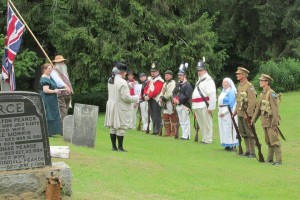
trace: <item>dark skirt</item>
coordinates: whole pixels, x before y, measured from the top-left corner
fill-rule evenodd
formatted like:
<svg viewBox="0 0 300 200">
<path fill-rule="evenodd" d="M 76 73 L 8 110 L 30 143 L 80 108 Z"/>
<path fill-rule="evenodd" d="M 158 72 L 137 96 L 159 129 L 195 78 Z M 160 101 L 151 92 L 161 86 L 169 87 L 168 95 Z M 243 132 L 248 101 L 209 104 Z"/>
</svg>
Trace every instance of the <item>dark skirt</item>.
<svg viewBox="0 0 300 200">
<path fill-rule="evenodd" d="M 47 94 L 43 92 L 42 87 L 41 90 L 39 92 L 41 95 L 44 102 L 44 103 L 46 114 L 48 130 L 49 137 L 50 136 L 57 134 L 61 134 L 62 136 L 62 129 L 61 118 L 59 110 L 59 106 L 58 101 L 57 94 Z M 53 90 L 56 86 L 55 82 L 51 79 L 47 79 L 49 78 L 42 77 L 40 81 L 41 86 L 45 85 L 49 85 L 49 88 Z"/>
</svg>

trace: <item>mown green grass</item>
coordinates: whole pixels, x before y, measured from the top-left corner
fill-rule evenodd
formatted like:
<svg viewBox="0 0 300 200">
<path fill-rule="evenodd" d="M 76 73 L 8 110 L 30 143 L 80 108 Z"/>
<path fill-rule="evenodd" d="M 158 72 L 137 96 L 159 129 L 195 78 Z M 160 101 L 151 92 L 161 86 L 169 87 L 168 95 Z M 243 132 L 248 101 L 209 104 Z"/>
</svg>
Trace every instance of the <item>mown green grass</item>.
<svg viewBox="0 0 300 200">
<path fill-rule="evenodd" d="M 77 200 L 110 199 L 159 199 L 163 200 L 172 199 L 268 199 L 299 199 L 300 193 L 299 187 L 300 183 L 300 161 L 299 157 L 300 147 L 300 125 L 299 116 L 300 110 L 299 106 L 300 92 L 291 92 L 283 95 L 280 109 L 282 120 L 281 129 L 285 135 L 287 141 L 282 141 L 283 165 L 279 166 L 273 166 L 269 164 L 260 163 L 256 160 L 237 155 L 235 152 L 225 152 L 219 143 L 216 111 L 214 115 L 214 142 L 210 145 L 203 145 L 192 140 L 184 141 L 149 135 L 142 132 L 129 130 L 125 138 L 124 146 L 128 153 L 112 152 L 108 130 L 103 127 L 104 114 L 99 115 L 97 131 L 96 148 L 79 147 L 63 141 L 62 137 L 50 138 L 50 145 L 69 145 L 71 150 L 70 159 L 52 159 L 52 163 L 62 161 L 69 165 L 73 174 L 72 188 L 73 192 L 73 199 Z M 263 134 L 259 121 L 256 127 L 262 146 L 262 150 L 265 157 L 267 152 Z M 196 133 L 193 129 L 192 136 Z"/>
</svg>

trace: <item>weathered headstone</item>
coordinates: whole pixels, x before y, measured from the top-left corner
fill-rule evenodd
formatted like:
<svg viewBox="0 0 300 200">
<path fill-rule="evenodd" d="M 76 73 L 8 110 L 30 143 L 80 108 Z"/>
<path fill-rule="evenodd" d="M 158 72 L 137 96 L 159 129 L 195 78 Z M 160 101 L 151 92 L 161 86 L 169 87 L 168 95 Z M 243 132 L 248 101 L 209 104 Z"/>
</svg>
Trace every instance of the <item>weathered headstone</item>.
<svg viewBox="0 0 300 200">
<path fill-rule="evenodd" d="M 70 152 L 69 146 L 50 146 L 50 153 L 52 158 L 69 158 Z"/>
<path fill-rule="evenodd" d="M 63 123 L 63 133 L 64 141 L 69 142 L 71 142 L 71 140 L 74 130 L 74 119 L 73 115 L 68 115 L 64 118 Z"/>
<path fill-rule="evenodd" d="M 71 143 L 80 146 L 94 147 L 95 146 L 96 134 L 96 129 L 98 118 L 98 111 L 99 107 L 97 106 L 81 104 L 76 103 L 74 107 L 74 134 L 73 132 Z"/>
<path fill-rule="evenodd" d="M 51 166 L 51 161 L 49 143 L 47 127 L 44 108 L 41 97 L 39 94 L 31 92 L 0 92 L 0 171 L 9 170 L 24 169 Z"/>
</svg>

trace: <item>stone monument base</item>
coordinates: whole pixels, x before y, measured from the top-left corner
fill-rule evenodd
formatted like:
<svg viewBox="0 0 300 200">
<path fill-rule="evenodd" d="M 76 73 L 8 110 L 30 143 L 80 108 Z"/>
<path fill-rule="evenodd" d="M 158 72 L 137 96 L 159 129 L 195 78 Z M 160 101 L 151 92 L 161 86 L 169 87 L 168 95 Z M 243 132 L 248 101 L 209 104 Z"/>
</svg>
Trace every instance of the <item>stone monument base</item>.
<svg viewBox="0 0 300 200">
<path fill-rule="evenodd" d="M 47 182 L 46 178 L 50 176 L 52 171 L 55 176 L 59 177 L 61 181 L 63 186 L 61 190 L 61 196 L 63 200 L 71 199 L 72 189 L 72 176 L 71 171 L 68 165 L 63 162 L 58 162 L 56 163 L 52 163 L 52 167 L 46 166 L 48 167 L 24 170 L 6 171 L 0 171 L 0 199 L 28 199 L 35 200 L 45 199 L 45 193 Z"/>
</svg>

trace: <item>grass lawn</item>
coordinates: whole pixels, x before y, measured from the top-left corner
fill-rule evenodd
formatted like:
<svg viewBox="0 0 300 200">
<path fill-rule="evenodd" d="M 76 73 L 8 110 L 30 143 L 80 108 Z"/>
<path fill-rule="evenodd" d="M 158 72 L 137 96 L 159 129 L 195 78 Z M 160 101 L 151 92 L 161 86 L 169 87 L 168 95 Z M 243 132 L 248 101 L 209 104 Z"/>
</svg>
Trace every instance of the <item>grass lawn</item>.
<svg viewBox="0 0 300 200">
<path fill-rule="evenodd" d="M 52 159 L 52 162 L 64 162 L 70 166 L 73 174 L 72 188 L 73 192 L 73 199 L 77 200 L 111 199 L 159 199 L 163 200 L 174 199 L 232 199 L 300 199 L 300 160 L 299 156 L 300 148 L 300 123 L 299 119 L 300 107 L 298 102 L 300 98 L 300 92 L 292 92 L 283 94 L 280 110 L 282 121 L 281 129 L 288 141 L 282 141 L 283 165 L 275 166 L 264 163 L 259 163 L 256 159 L 240 156 L 233 152 L 227 152 L 219 145 L 219 140 L 216 111 L 214 113 L 214 142 L 208 146 L 192 141 L 196 131 L 192 129 L 192 140 L 186 141 L 177 140 L 170 138 L 148 135 L 142 132 L 132 130 L 128 131 L 124 141 L 124 147 L 129 153 L 112 152 L 108 130 L 103 127 L 104 121 L 104 114 L 99 115 L 97 131 L 96 148 L 79 147 L 63 141 L 61 137 L 49 138 L 52 146 L 58 145 L 69 146 L 71 150 L 70 159 Z M 259 119 L 256 126 L 265 159 L 267 155 L 267 148 Z M 199 132 L 199 139 L 202 137 Z"/>
</svg>

